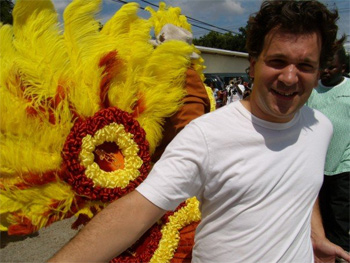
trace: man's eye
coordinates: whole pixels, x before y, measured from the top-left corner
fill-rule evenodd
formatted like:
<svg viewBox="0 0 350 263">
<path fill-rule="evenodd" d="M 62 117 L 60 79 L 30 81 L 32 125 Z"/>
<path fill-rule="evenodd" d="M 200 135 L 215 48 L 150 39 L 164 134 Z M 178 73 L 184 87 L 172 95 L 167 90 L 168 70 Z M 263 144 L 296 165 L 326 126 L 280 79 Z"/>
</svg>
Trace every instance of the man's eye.
<svg viewBox="0 0 350 263">
<path fill-rule="evenodd" d="M 314 70 L 314 66 L 310 64 L 306 63 L 302 63 L 297 66 L 301 69 L 300 70 L 306 71 L 310 71 Z"/>
<path fill-rule="evenodd" d="M 282 60 L 276 59 L 275 59 L 268 61 L 268 63 L 267 64 L 272 67 L 279 68 L 284 66 L 285 64 L 286 63 Z"/>
</svg>

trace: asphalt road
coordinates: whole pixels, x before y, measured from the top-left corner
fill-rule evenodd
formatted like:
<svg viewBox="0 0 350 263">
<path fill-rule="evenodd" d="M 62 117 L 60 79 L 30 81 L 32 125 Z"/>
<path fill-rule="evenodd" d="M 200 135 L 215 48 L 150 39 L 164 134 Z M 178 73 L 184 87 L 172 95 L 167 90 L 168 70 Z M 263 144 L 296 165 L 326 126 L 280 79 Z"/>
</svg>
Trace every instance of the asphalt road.
<svg viewBox="0 0 350 263">
<path fill-rule="evenodd" d="M 33 262 L 38 263 L 45 262 L 57 251 L 65 244 L 76 234 L 78 230 L 72 230 L 71 225 L 75 220 L 75 218 L 71 218 L 62 221 L 56 222 L 46 228 L 42 229 L 37 233 L 29 236 L 8 236 L 5 232 L 1 232 L 0 262 Z"/>
</svg>

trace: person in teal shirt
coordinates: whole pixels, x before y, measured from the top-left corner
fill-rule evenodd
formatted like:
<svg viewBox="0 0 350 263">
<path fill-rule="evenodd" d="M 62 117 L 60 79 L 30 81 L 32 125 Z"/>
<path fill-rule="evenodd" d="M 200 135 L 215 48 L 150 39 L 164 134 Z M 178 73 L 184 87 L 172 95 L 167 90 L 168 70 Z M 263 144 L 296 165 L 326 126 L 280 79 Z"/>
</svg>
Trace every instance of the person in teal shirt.
<svg viewBox="0 0 350 263">
<path fill-rule="evenodd" d="M 327 238 L 334 243 L 349 251 L 350 242 L 349 239 L 350 224 L 349 213 L 349 201 L 350 153 L 350 79 L 344 76 L 346 60 L 345 50 L 342 47 L 335 55 L 333 60 L 326 69 L 321 72 L 318 88 L 314 89 L 307 103 L 309 107 L 319 110 L 331 120 L 334 130 L 333 136 L 329 146 L 327 154 L 324 175 L 325 173 L 324 182 L 320 192 L 320 208 L 325 231 Z"/>
</svg>

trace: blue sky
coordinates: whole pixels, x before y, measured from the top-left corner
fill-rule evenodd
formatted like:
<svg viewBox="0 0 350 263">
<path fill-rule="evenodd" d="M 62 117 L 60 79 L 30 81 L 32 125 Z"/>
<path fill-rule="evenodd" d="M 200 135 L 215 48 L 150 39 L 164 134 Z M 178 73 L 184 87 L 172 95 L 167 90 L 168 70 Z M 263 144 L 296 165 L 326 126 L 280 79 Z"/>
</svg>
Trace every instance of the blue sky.
<svg viewBox="0 0 350 263">
<path fill-rule="evenodd" d="M 166 0 L 164 1 L 168 5 L 181 7 L 182 13 L 187 16 L 209 24 L 235 32 L 238 32 L 238 29 L 245 26 L 249 15 L 259 10 L 262 0 L 184 0 Z M 332 8 L 337 7 L 340 15 L 338 23 L 339 29 L 339 33 L 348 35 L 346 46 L 347 51 L 350 52 L 350 0 L 319 0 Z M 104 24 L 123 4 L 116 0 L 103 0 L 101 12 L 98 17 Z M 223 30 L 189 20 L 192 25 L 192 31 L 195 38 L 198 38 L 202 35 L 209 33 L 209 31 L 195 26 L 196 25 L 217 31 L 225 33 Z M 52 0 L 59 14 L 62 14 L 64 9 L 72 0 Z M 149 5 L 147 2 L 158 5 L 160 1 L 148 0 L 149 1 L 135 0 L 137 1 L 124 0 L 124 2 L 138 2 L 142 8 Z M 149 13 L 140 9 L 139 16 L 147 18 Z"/>
</svg>

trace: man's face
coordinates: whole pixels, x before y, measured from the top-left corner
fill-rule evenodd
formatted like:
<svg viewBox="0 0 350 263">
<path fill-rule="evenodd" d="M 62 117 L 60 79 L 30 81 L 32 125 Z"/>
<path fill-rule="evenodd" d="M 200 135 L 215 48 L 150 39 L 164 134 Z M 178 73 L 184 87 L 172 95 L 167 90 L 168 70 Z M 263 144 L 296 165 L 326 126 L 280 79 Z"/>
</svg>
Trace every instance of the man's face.
<svg viewBox="0 0 350 263">
<path fill-rule="evenodd" d="M 321 72 L 321 76 L 320 74 L 322 84 L 326 86 L 334 86 L 340 83 L 343 79 L 343 74 L 345 70 L 345 65 L 340 63 L 338 56 L 336 54 L 333 60 L 328 67 Z"/>
<path fill-rule="evenodd" d="M 277 29 L 273 29 L 266 35 L 263 49 L 258 58 L 252 59 L 250 65 L 251 71 L 251 75 L 254 79 L 254 84 L 252 92 L 250 96 L 250 105 L 252 114 L 266 121 L 282 123 L 290 121 L 298 110 L 303 106 L 309 97 L 313 89 L 317 84 L 319 76 L 319 67 L 321 47 L 321 41 L 318 33 L 303 34 L 293 34 L 284 32 Z"/>
</svg>

